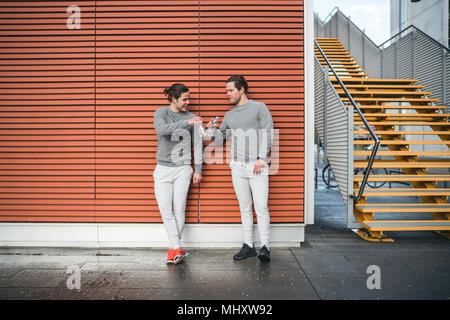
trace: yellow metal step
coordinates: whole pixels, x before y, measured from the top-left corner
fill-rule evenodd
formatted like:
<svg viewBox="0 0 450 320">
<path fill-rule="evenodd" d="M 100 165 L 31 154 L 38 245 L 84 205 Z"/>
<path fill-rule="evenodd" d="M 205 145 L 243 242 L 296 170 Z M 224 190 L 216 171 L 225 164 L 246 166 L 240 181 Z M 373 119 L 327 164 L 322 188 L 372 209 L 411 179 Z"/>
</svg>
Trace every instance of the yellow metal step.
<svg viewBox="0 0 450 320">
<path fill-rule="evenodd" d="M 381 110 L 388 109 L 413 109 L 434 110 L 443 110 L 447 108 L 446 106 L 439 106 L 419 105 L 398 106 L 392 105 L 359 105 L 360 110 L 361 109 L 383 109 Z M 349 105 L 345 106 L 348 107 L 348 106 Z"/>
<path fill-rule="evenodd" d="M 427 98 L 406 98 L 400 97 L 382 98 L 378 97 L 368 98 L 359 97 L 355 97 L 353 98 L 355 102 L 359 101 L 364 102 L 376 102 L 374 103 L 383 102 L 417 102 L 428 103 L 435 102 L 439 101 L 439 99 Z M 343 101 L 347 102 L 350 100 L 346 97 L 341 97 Z"/>
<path fill-rule="evenodd" d="M 398 125 L 405 126 L 441 126 L 445 127 L 450 126 L 450 122 L 446 122 L 438 121 L 435 122 L 431 121 L 425 121 L 427 122 L 419 121 L 415 122 L 411 121 L 401 121 L 403 122 L 395 121 L 372 121 L 368 123 L 373 126 L 400 126 Z M 354 125 L 363 125 L 365 124 L 361 121 L 354 121 Z"/>
<path fill-rule="evenodd" d="M 425 212 L 423 213 L 432 212 L 439 212 L 450 213 L 450 204 L 444 203 L 435 203 L 431 204 L 427 203 L 418 203 L 386 204 L 358 204 L 358 202 L 355 206 L 358 210 L 364 213 L 390 212 L 395 213 L 404 213 Z"/>
<path fill-rule="evenodd" d="M 403 122 L 411 121 L 432 122 L 436 120 L 442 120 L 442 117 L 441 119 L 437 119 L 433 117 L 391 117 L 389 116 L 382 120 L 393 122 L 400 122 L 405 121 Z M 366 114 L 365 117 L 370 123 L 381 120 L 382 116 L 373 116 L 369 114 Z M 360 117 L 355 115 L 355 119 L 353 120 L 357 121 L 361 119 Z M 448 117 L 444 117 L 444 119 L 446 118 Z"/>
<path fill-rule="evenodd" d="M 366 95 L 370 95 L 375 96 L 373 95 L 382 96 L 392 95 L 403 96 L 423 96 L 431 94 L 433 92 L 421 91 L 403 91 L 395 90 L 397 91 L 375 90 L 371 89 L 367 90 L 351 90 L 351 89 L 347 91 L 353 96 Z M 346 93 L 341 89 L 336 89 L 336 92 L 341 95 Z"/>
<path fill-rule="evenodd" d="M 450 136 L 450 131 L 403 131 L 383 130 L 374 130 L 375 134 L 380 135 L 446 135 Z M 369 135 L 369 131 L 365 130 L 357 130 L 353 132 L 356 135 Z"/>
<path fill-rule="evenodd" d="M 406 175 L 400 174 L 402 175 L 369 175 L 368 181 L 385 181 L 389 182 L 402 181 L 418 181 L 427 182 L 446 181 L 450 181 L 450 175 L 430 175 L 426 174 L 422 175 Z M 362 182 L 364 175 L 354 175 L 354 182 Z"/>
<path fill-rule="evenodd" d="M 428 231 L 439 231 L 450 230 L 450 220 L 388 220 L 383 221 L 381 220 L 377 221 L 364 221 L 362 222 L 365 228 L 370 231 Z"/>
<path fill-rule="evenodd" d="M 361 68 L 357 63 L 353 61 L 354 62 L 345 62 L 343 61 L 334 63 L 334 64 L 330 62 L 332 64 L 333 68 L 336 66 L 354 66 L 360 68 Z M 320 62 L 322 66 L 328 66 L 328 64 L 323 59 L 319 59 L 319 63 Z"/>
<path fill-rule="evenodd" d="M 423 117 L 436 118 L 442 118 L 446 119 L 450 118 L 450 114 L 427 113 L 423 113 L 407 114 L 403 113 L 398 114 L 394 113 L 375 113 L 367 112 L 363 115 L 366 117 L 379 117 L 390 118 L 394 117 L 401 118 L 419 118 Z M 355 117 L 359 117 L 359 115 L 355 113 Z"/>
<path fill-rule="evenodd" d="M 378 156 L 450 156 L 450 151 L 392 151 L 378 150 L 376 154 Z M 354 151 L 354 155 L 357 156 L 370 156 L 372 152 L 373 151 L 366 151 L 363 150 L 359 151 Z"/>
<path fill-rule="evenodd" d="M 397 196 L 450 196 L 450 188 L 437 188 L 433 189 L 417 188 L 412 189 L 402 188 L 382 188 L 378 189 L 365 189 L 363 195 L 363 196 L 368 197 L 376 197 Z M 358 194 L 359 190 L 354 190 L 355 196 Z"/>
<path fill-rule="evenodd" d="M 410 162 L 402 160 L 392 161 L 394 160 L 376 160 L 373 164 L 372 168 L 450 168 L 450 161 L 446 160 L 424 161 L 426 160 L 412 161 Z M 368 164 L 368 160 L 354 160 L 354 168 L 367 168 Z"/>
<path fill-rule="evenodd" d="M 374 89 L 394 89 L 413 90 L 422 89 L 426 87 L 422 85 L 402 85 L 396 84 L 398 85 L 390 84 L 376 84 L 378 85 L 372 84 L 347 84 L 346 87 L 349 88 L 353 88 L 365 90 Z M 335 89 L 340 87 L 340 85 L 338 84 L 334 84 Z"/>
<path fill-rule="evenodd" d="M 353 76 L 357 75 L 366 74 L 365 71 L 366 70 L 344 70 L 340 69 L 342 70 L 334 70 L 341 76 L 345 76 L 349 75 Z M 363 92 L 365 91 L 361 91 L 359 92 Z"/>
<path fill-rule="evenodd" d="M 365 85 L 369 83 L 377 84 L 382 83 L 386 84 L 389 83 L 401 84 L 410 83 L 414 83 L 418 82 L 418 79 L 382 79 L 366 78 L 364 79 L 346 79 L 342 82 L 351 83 L 353 82 L 358 83 L 365 84 Z M 330 81 L 336 81 L 338 80 L 334 77 L 330 77 Z"/>
<path fill-rule="evenodd" d="M 450 144 L 450 140 L 446 140 L 426 141 L 421 141 L 417 140 L 413 141 L 403 140 L 381 140 L 380 144 L 381 146 L 386 145 L 422 145 L 426 144 L 433 145 L 443 145 Z M 355 140 L 353 145 L 369 145 L 374 144 L 374 140 Z"/>
<path fill-rule="evenodd" d="M 342 69 L 347 70 L 347 69 L 354 70 L 360 70 L 358 69 L 363 70 L 360 66 L 336 66 L 335 69 L 336 70 Z M 335 85 L 335 87 L 339 87 L 339 85 Z M 360 84 L 359 86 L 361 86 Z M 347 85 L 346 87 L 348 87 Z"/>
<path fill-rule="evenodd" d="M 366 77 L 367 75 L 366 73 L 363 73 L 359 74 L 340 74 L 341 79 L 343 79 L 347 77 Z"/>
</svg>

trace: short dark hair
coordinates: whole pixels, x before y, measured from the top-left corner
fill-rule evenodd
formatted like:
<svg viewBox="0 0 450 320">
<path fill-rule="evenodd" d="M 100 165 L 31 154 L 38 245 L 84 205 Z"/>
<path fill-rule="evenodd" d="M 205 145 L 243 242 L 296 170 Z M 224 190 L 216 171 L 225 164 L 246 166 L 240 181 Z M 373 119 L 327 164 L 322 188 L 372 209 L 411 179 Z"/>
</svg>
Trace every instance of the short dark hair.
<svg viewBox="0 0 450 320">
<path fill-rule="evenodd" d="M 189 92 L 189 88 L 185 85 L 181 83 L 175 83 L 169 88 L 164 89 L 163 93 L 167 96 L 169 102 L 172 102 L 172 98 L 175 98 L 177 101 L 181 95 L 186 92 Z"/>
<path fill-rule="evenodd" d="M 239 90 L 243 87 L 246 94 L 247 92 L 248 94 L 248 84 L 246 80 L 243 76 L 239 75 L 233 75 L 235 76 L 231 76 L 226 82 L 227 83 L 234 82 L 236 88 Z"/>
</svg>

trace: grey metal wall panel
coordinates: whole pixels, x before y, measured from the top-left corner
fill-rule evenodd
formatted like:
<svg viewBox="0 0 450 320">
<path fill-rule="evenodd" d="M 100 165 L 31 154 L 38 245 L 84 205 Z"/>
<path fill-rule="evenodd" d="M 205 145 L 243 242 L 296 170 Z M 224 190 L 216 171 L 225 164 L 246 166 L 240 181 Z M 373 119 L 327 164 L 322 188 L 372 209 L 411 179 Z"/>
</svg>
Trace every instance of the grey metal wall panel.
<svg viewBox="0 0 450 320">
<path fill-rule="evenodd" d="M 324 88 L 324 83 L 323 78 L 324 78 L 322 69 L 319 63 L 315 57 L 314 74 L 314 84 L 315 106 L 315 128 L 321 142 L 324 143 L 324 106 L 323 102 Z"/>
<path fill-rule="evenodd" d="M 314 19 L 314 34 L 316 38 L 320 38 L 325 37 L 325 33 L 324 35 L 325 29 L 324 24 L 317 14 L 315 14 Z"/>
<path fill-rule="evenodd" d="M 349 34 L 349 23 L 345 16 L 339 11 L 337 11 L 336 15 L 338 23 L 338 30 L 337 39 L 338 37 L 340 41 L 349 51 L 349 39 L 350 41 Z"/>
<path fill-rule="evenodd" d="M 326 154 L 346 206 L 348 206 L 350 188 L 353 188 L 352 182 L 349 182 L 349 167 L 349 141 L 353 141 L 353 138 L 349 138 L 348 118 L 346 110 L 328 77 L 324 75 L 324 70 L 315 57 L 314 73 L 315 109 L 315 129 L 326 149 Z M 323 120 L 326 112 L 326 122 Z"/>
<path fill-rule="evenodd" d="M 348 193 L 349 195 L 348 185 L 348 123 L 346 110 L 334 89 L 331 82 L 327 82 L 326 88 L 327 100 L 327 121 L 326 125 L 327 143 L 327 156 L 340 191 L 346 206 L 348 206 Z"/>
<path fill-rule="evenodd" d="M 419 81 L 419 84 L 425 85 L 425 91 L 432 91 L 431 97 L 440 99 L 442 104 L 443 98 L 443 71 L 442 48 L 433 41 L 419 32 L 416 33 L 416 76 Z"/>
<path fill-rule="evenodd" d="M 413 79 L 413 33 L 409 33 L 409 34 L 400 39 L 397 46 L 398 53 L 397 54 L 398 59 L 397 64 L 397 78 L 402 79 Z"/>
<path fill-rule="evenodd" d="M 372 43 L 368 41 L 364 41 L 365 50 L 364 48 L 365 60 L 365 64 L 363 67 L 370 78 L 381 78 L 381 51 L 377 46 Z"/>
<path fill-rule="evenodd" d="M 349 50 L 354 59 L 356 60 L 358 64 L 364 68 L 364 64 L 365 60 L 363 56 L 363 51 L 362 34 L 358 29 L 357 27 L 352 24 L 350 26 L 350 48 Z"/>
<path fill-rule="evenodd" d="M 396 44 L 392 44 L 387 48 L 383 50 L 382 55 L 382 62 L 383 64 L 382 69 L 383 73 L 382 74 L 382 78 L 390 79 L 395 78 L 396 78 L 395 65 Z"/>
<path fill-rule="evenodd" d="M 378 78 L 381 74 L 381 50 L 350 20 L 340 11 L 338 10 L 324 26 L 325 32 L 324 31 L 326 37 L 334 37 L 339 39 L 342 44 L 351 54 L 360 66 L 366 70 L 370 77 Z"/>
</svg>

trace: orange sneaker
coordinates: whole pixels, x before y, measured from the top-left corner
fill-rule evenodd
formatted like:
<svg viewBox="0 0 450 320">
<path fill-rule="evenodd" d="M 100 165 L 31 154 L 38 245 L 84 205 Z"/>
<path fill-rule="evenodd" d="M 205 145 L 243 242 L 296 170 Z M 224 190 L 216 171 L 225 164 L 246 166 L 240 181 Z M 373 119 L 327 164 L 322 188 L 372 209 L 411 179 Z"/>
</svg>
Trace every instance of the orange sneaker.
<svg viewBox="0 0 450 320">
<path fill-rule="evenodd" d="M 175 262 L 175 250 L 173 249 L 169 249 L 167 252 L 168 255 L 167 259 L 166 264 L 174 264 Z"/>
<path fill-rule="evenodd" d="M 181 262 L 187 254 L 185 250 L 181 248 L 179 248 L 173 251 L 175 251 L 174 263 L 177 264 Z"/>
</svg>

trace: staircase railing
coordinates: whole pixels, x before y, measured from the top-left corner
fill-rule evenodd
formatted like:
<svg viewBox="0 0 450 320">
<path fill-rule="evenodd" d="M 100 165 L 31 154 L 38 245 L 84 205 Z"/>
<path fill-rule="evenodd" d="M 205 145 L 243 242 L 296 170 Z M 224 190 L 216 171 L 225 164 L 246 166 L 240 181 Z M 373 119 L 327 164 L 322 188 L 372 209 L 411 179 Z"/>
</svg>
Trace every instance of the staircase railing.
<svg viewBox="0 0 450 320">
<path fill-rule="evenodd" d="M 348 98 L 353 109 L 357 111 L 357 112 L 371 136 L 374 141 L 375 141 L 363 179 L 357 197 L 352 194 L 349 196 L 356 201 L 360 200 L 367 184 L 367 181 L 371 170 L 380 144 L 380 140 L 374 132 L 360 109 L 350 94 L 339 76 L 328 59 L 324 53 L 322 49 L 316 40 L 314 40 L 315 44 L 317 47 L 321 55 L 324 59 L 341 87 Z M 353 111 L 348 113 L 348 118 L 353 118 Z"/>
<path fill-rule="evenodd" d="M 380 49 L 366 34 L 343 13 L 336 6 L 330 13 L 323 23 L 317 15 L 315 17 L 315 37 L 325 37 L 338 38 L 341 42 L 358 62 L 366 71 L 370 77 L 376 78 L 380 77 L 381 68 L 380 67 Z"/>
<path fill-rule="evenodd" d="M 418 79 L 420 84 L 425 85 L 426 89 L 433 93 L 429 97 L 439 99 L 442 104 L 447 106 L 446 113 L 450 112 L 450 59 L 449 48 L 443 45 L 412 24 L 398 33 L 380 45 L 381 51 L 381 77 L 386 78 L 403 78 Z"/>
</svg>

